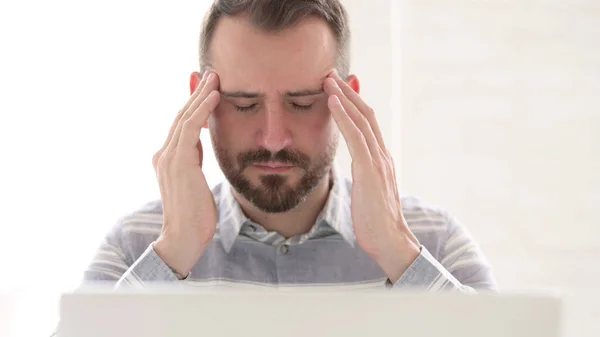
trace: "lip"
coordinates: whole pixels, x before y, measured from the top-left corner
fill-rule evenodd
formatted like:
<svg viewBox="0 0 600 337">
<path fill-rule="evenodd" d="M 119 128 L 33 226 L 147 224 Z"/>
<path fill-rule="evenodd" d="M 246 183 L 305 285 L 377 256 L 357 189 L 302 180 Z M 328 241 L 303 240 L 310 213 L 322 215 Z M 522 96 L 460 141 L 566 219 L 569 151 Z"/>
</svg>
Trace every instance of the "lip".
<svg viewBox="0 0 600 337">
<path fill-rule="evenodd" d="M 253 166 L 265 172 L 272 173 L 281 173 L 286 172 L 293 168 L 295 166 L 277 163 L 262 163 L 260 164 L 254 164 Z"/>
</svg>

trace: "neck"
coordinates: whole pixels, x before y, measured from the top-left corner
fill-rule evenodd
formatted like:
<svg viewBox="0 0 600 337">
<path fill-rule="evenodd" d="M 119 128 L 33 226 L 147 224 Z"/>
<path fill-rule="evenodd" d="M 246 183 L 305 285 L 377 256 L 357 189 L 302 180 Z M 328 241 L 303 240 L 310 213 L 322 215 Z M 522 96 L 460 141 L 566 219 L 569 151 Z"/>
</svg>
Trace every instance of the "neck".
<svg viewBox="0 0 600 337">
<path fill-rule="evenodd" d="M 325 205 L 329 194 L 330 186 L 331 173 L 328 173 L 302 203 L 295 208 L 287 212 L 279 213 L 267 213 L 258 209 L 241 196 L 233 189 L 234 196 L 239 203 L 245 215 L 254 222 L 259 224 L 268 231 L 276 231 L 287 239 L 293 236 L 309 232 L 314 225 L 319 214 Z"/>
</svg>

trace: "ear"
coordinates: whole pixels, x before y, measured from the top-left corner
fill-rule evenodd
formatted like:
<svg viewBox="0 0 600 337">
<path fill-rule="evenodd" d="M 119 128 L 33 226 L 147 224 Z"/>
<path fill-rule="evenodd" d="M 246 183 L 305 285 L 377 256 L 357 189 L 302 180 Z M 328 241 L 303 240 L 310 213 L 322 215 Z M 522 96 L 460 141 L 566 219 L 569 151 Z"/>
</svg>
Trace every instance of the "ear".
<svg viewBox="0 0 600 337">
<path fill-rule="evenodd" d="M 190 84 L 189 82 L 190 90 L 190 95 L 193 94 L 198 87 L 202 79 L 202 75 L 201 74 L 197 72 L 193 72 L 190 76 Z M 205 128 L 208 128 L 208 119 L 203 127 Z"/>
<path fill-rule="evenodd" d="M 354 75 L 349 75 L 346 80 L 346 83 L 358 94 L 360 94 L 360 84 L 358 78 Z"/>
<path fill-rule="evenodd" d="M 194 92 L 200 83 L 202 78 L 202 76 L 201 74 L 197 72 L 193 72 L 190 76 L 190 84 L 189 82 L 190 88 L 190 95 Z"/>
</svg>

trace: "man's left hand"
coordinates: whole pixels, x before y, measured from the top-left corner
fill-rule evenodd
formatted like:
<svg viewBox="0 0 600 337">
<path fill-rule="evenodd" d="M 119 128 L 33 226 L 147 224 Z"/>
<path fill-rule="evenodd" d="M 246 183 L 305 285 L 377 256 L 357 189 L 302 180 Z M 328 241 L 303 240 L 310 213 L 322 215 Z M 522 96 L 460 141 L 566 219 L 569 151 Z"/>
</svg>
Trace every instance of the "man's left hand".
<svg viewBox="0 0 600 337">
<path fill-rule="evenodd" d="M 357 244 L 377 262 L 392 283 L 396 282 L 420 253 L 420 244 L 408 227 L 403 215 L 393 160 L 384 143 L 374 112 L 350 86 L 333 71 L 325 81 L 324 89 L 328 96 L 328 106 L 348 146 L 352 161 L 351 169 L 353 181 L 351 195 L 351 213 Z"/>
</svg>

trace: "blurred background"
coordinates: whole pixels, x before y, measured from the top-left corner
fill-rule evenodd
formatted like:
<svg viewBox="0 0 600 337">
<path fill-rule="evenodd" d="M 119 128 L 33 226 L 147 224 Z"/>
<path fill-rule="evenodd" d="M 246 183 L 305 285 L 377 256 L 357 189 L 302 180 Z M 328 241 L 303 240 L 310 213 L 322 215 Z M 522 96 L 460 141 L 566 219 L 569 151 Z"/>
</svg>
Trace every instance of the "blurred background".
<svg viewBox="0 0 600 337">
<path fill-rule="evenodd" d="M 467 226 L 494 267 L 500 288 L 507 291 L 597 288 L 600 277 L 600 107 L 600 2 L 593 0 L 372 0 L 344 0 L 350 15 L 352 34 L 352 70 L 361 80 L 363 96 L 376 111 L 388 145 L 395 157 L 402 190 L 448 210 Z M 56 323 L 59 292 L 75 288 L 101 239 L 119 217 L 160 196 L 150 159 L 161 145 L 175 115 L 189 96 L 188 77 L 198 66 L 198 38 L 201 22 L 210 0 L 81 2 L 71 0 L 43 1 L 0 2 L 0 239 L 0 291 L 8 300 L 0 312 L 37 311 L 44 319 L 28 329 L 42 334 Z M 206 174 L 212 186 L 222 178 L 211 151 L 207 151 Z M 338 160 L 348 175 L 349 157 L 343 143 Z M 202 134 L 206 148 L 210 144 L 206 133 Z"/>
</svg>

